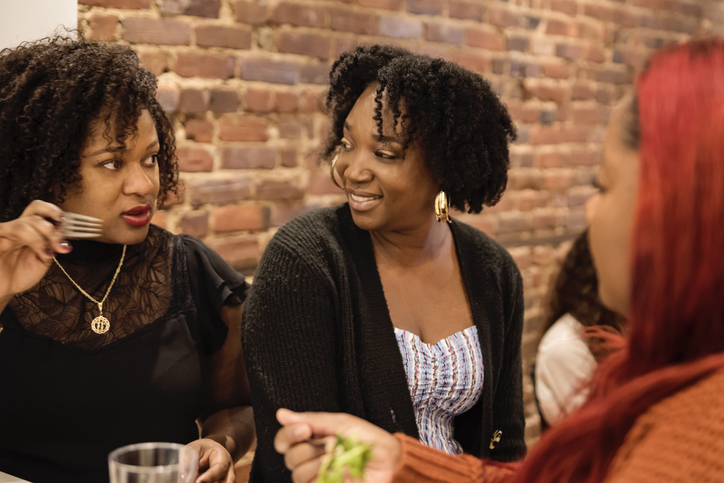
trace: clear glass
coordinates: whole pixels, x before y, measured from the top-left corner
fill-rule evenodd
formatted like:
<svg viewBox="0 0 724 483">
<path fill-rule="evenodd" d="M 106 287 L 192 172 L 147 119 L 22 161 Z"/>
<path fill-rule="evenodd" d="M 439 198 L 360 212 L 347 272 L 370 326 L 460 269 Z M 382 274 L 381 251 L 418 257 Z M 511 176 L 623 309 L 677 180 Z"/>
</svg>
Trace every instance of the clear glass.
<svg viewBox="0 0 724 483">
<path fill-rule="evenodd" d="M 111 452 L 108 457 L 110 479 L 110 483 L 194 483 L 197 476 L 198 452 L 181 444 L 152 442 L 135 444 L 121 447 Z"/>
</svg>

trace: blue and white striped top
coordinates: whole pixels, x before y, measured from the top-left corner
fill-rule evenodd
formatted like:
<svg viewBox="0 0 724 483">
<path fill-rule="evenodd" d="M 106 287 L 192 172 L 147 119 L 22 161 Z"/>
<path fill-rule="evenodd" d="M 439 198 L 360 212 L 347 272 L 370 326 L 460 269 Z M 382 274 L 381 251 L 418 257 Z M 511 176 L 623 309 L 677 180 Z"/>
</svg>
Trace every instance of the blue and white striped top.
<svg viewBox="0 0 724 483">
<path fill-rule="evenodd" d="M 395 332 L 402 357 L 415 413 L 421 442 L 449 454 L 461 454 L 463 450 L 459 443 L 453 439 L 453 418 L 471 409 L 478 401 L 482 393 L 484 374 L 484 366 L 476 326 L 472 326 L 434 344 L 425 344 L 417 335 L 395 327 Z"/>
</svg>

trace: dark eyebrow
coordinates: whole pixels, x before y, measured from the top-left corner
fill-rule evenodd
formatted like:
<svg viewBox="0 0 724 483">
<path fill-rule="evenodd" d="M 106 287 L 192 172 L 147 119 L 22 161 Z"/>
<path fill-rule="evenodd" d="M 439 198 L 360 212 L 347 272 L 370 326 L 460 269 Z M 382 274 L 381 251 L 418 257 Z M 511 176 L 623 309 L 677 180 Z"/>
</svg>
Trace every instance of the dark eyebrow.
<svg viewBox="0 0 724 483">
<path fill-rule="evenodd" d="M 397 136 L 388 136 L 384 135 L 380 136 L 378 133 L 374 133 L 370 136 L 374 139 L 382 143 L 394 143 L 402 145 L 404 144 L 401 138 Z M 351 130 L 349 125 L 345 120 L 344 126 L 348 131 Z"/>
<path fill-rule="evenodd" d="M 104 148 L 85 156 L 87 157 L 92 157 L 106 152 L 110 153 L 121 152 L 126 150 L 125 146 L 118 146 L 114 147 L 108 146 Z M 158 138 L 151 143 L 147 146 L 146 151 L 147 151 L 159 144 Z"/>
</svg>

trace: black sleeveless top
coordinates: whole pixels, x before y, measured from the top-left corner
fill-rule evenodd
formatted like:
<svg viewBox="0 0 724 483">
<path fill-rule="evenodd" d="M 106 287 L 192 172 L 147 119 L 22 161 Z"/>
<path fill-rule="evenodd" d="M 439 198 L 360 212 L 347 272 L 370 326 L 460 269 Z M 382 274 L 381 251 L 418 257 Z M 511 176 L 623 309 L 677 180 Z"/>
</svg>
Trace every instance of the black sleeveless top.
<svg viewBox="0 0 724 483">
<path fill-rule="evenodd" d="M 175 236 L 153 225 L 145 242 L 127 248 L 126 260 L 102 309 L 112 325 L 107 333 L 99 335 L 90 330 L 90 321 L 98 315 L 98 307 L 78 291 L 54 264 L 37 287 L 15 297 L 0 315 L 0 465 L 0 470 L 37 483 L 108 482 L 107 455 L 113 449 L 128 444 L 149 441 L 189 442 L 199 437 L 196 424 L 207 380 L 206 357 L 220 348 L 226 336 L 226 326 L 221 318 L 222 306 L 242 303 L 247 286 L 242 276 L 229 267 L 218 255 L 192 236 Z M 56 258 L 80 286 L 99 301 L 103 297 L 119 263 L 122 246 L 75 240 L 71 254 Z"/>
</svg>

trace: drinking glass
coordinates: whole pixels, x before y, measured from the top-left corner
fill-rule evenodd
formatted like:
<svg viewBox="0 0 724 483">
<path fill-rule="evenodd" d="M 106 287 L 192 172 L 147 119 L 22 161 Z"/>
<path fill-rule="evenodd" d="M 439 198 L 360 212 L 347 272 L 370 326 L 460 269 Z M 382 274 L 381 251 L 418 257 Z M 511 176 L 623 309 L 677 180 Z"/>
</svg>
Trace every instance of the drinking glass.
<svg viewBox="0 0 724 483">
<path fill-rule="evenodd" d="M 198 453 L 194 450 L 183 445 L 174 443 L 149 442 L 129 445 L 121 447 L 111 452 L 108 457 L 110 479 L 110 483 L 194 483 L 197 476 Z"/>
</svg>

